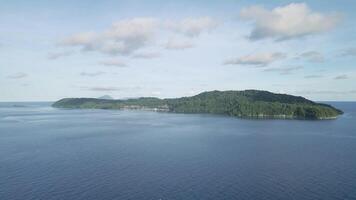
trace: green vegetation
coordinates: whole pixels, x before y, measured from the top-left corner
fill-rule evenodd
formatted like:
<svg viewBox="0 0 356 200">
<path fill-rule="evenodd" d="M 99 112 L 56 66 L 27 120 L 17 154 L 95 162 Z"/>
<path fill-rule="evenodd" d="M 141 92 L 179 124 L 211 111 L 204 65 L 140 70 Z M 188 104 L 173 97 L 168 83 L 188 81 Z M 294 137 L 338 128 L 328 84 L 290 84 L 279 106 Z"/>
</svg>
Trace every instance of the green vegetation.
<svg viewBox="0 0 356 200">
<path fill-rule="evenodd" d="M 301 97 L 283 94 L 277 94 L 266 91 L 250 90 L 244 91 L 218 91 L 204 92 L 191 97 L 187 97 L 167 99 L 162 99 L 150 97 L 144 97 L 135 99 L 121 100 L 113 100 L 89 98 L 68 98 L 57 101 L 52 106 L 62 108 L 99 109 L 141 109 L 181 113 L 206 113 L 227 115 L 246 118 L 258 118 L 303 119 L 331 119 L 335 118 L 343 112 L 327 104 L 316 103 Z"/>
</svg>

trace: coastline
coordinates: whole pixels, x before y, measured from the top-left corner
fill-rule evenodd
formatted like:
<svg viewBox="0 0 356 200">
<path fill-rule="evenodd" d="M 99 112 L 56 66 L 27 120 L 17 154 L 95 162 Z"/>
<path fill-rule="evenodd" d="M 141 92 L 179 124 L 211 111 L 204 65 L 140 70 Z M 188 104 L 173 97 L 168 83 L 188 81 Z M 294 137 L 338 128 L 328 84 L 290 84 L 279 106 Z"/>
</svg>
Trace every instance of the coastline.
<svg viewBox="0 0 356 200">
<path fill-rule="evenodd" d="M 170 113 L 181 114 L 203 114 L 218 115 L 222 116 L 233 117 L 243 119 L 259 119 L 263 120 L 264 119 L 269 120 L 267 119 L 292 120 L 307 120 L 311 121 L 316 120 L 320 121 L 321 120 L 334 120 L 338 118 L 341 114 L 337 116 L 329 117 L 324 117 L 312 119 L 298 117 L 298 116 L 279 114 L 281 115 L 268 115 L 264 114 L 252 115 L 231 115 L 227 113 L 220 113 L 198 112 L 176 112 L 172 111 L 167 108 L 159 108 L 161 107 L 156 108 L 139 106 L 125 106 L 121 108 L 75 108 L 57 107 L 52 105 L 52 107 L 60 109 L 81 110 L 89 109 L 100 110 L 123 110 L 128 111 L 133 110 L 131 111 L 137 110 L 141 111 L 156 112 Z"/>
</svg>

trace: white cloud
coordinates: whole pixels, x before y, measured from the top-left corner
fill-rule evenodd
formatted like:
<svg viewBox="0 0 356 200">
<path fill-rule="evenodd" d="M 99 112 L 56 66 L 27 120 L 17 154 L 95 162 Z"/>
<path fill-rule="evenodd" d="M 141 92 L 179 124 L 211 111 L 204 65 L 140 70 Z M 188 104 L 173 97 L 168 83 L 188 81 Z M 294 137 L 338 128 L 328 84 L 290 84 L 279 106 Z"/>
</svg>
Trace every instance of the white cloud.
<svg viewBox="0 0 356 200">
<path fill-rule="evenodd" d="M 325 60 L 324 56 L 320 53 L 316 51 L 308 51 L 306 52 L 305 52 L 301 54 L 296 58 L 301 59 L 305 59 L 309 61 L 310 62 L 324 62 Z"/>
<path fill-rule="evenodd" d="M 7 76 L 7 78 L 14 79 L 19 79 L 24 78 L 28 76 L 28 74 L 21 72 L 17 72 L 19 73 L 10 74 L 12 75 Z"/>
<path fill-rule="evenodd" d="M 265 66 L 271 63 L 281 59 L 286 58 L 286 54 L 278 52 L 273 52 L 275 53 L 262 53 L 252 54 L 248 55 L 233 59 L 230 59 L 224 62 L 225 65 L 231 64 L 240 65 L 250 65 L 261 66 Z"/>
<path fill-rule="evenodd" d="M 181 40 L 177 40 L 171 39 L 164 45 L 165 49 L 174 50 L 182 50 L 192 48 L 194 47 L 194 45 L 191 41 Z"/>
<path fill-rule="evenodd" d="M 267 38 L 273 38 L 277 40 L 283 40 L 301 37 L 308 35 L 320 33 L 328 31 L 335 27 L 340 20 L 340 16 L 336 14 L 324 14 L 312 11 L 305 3 L 292 3 L 285 6 L 279 7 L 269 10 L 260 6 L 253 6 L 242 9 L 239 15 L 244 19 L 254 21 L 254 27 L 249 36 L 250 39 L 255 40 Z"/>
<path fill-rule="evenodd" d="M 127 65 L 123 62 L 119 60 L 105 60 L 107 61 L 102 61 L 98 63 L 105 66 L 123 67 L 126 67 Z"/>
<path fill-rule="evenodd" d="M 200 34 L 204 32 L 208 32 L 214 29 L 218 26 L 219 23 L 215 20 L 209 17 L 201 17 L 199 18 L 187 18 L 177 22 L 178 21 L 167 21 L 166 20 L 165 25 L 167 28 L 176 32 L 182 33 L 187 36 L 191 37 L 195 37 L 200 35 Z"/>
<path fill-rule="evenodd" d="M 290 66 L 288 67 L 284 67 L 274 68 L 270 68 L 263 70 L 266 72 L 279 72 L 279 74 L 283 75 L 287 75 L 291 74 L 295 71 L 302 69 L 304 68 L 301 66 Z"/>
<path fill-rule="evenodd" d="M 95 51 L 111 55 L 125 55 L 123 56 L 131 55 L 136 51 L 150 45 L 154 44 L 157 34 L 161 33 L 159 36 L 165 37 L 162 31 L 167 29 L 174 32 L 183 34 L 190 37 L 194 37 L 199 36 L 202 32 L 207 32 L 215 28 L 218 24 L 217 22 L 209 17 L 189 18 L 178 21 L 169 21 L 163 22 L 159 19 L 146 17 L 147 18 L 136 18 L 121 20 L 113 24 L 109 29 L 99 32 L 86 32 L 75 34 L 61 41 L 60 44 L 64 46 L 79 47 L 83 51 Z M 181 44 L 169 44 L 167 49 L 180 49 L 191 48 L 193 45 Z M 54 59 L 65 55 L 63 54 L 49 56 Z M 155 56 L 141 56 L 141 58 L 151 58 Z M 137 56 L 132 57 L 140 57 L 137 53 Z"/>
<path fill-rule="evenodd" d="M 134 18 L 132 19 L 122 20 L 118 22 L 113 24 L 111 28 L 103 32 L 95 33 L 97 32 L 92 32 L 80 33 L 67 38 L 61 42 L 62 45 L 73 46 L 77 46 L 81 47 L 85 51 L 98 51 L 106 54 L 117 55 L 127 55 L 147 45 L 154 35 L 154 33 L 158 24 L 157 20 L 153 18 Z"/>
</svg>

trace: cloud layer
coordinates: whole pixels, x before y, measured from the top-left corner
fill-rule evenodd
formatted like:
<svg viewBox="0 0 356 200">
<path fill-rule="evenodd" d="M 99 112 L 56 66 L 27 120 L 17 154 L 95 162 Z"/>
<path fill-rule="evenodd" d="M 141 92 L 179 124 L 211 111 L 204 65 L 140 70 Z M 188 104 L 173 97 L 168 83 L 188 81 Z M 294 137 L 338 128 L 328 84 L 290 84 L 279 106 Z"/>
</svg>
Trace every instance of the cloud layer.
<svg viewBox="0 0 356 200">
<path fill-rule="evenodd" d="M 249 36 L 250 40 L 255 40 L 267 38 L 272 38 L 276 40 L 286 40 L 324 32 L 328 31 L 335 27 L 340 20 L 340 16 L 336 14 L 324 14 L 312 11 L 305 3 L 291 3 L 291 4 L 269 10 L 260 6 L 253 6 L 242 9 L 239 15 L 244 19 L 249 20 L 254 22 L 254 26 L 252 31 Z"/>
</svg>

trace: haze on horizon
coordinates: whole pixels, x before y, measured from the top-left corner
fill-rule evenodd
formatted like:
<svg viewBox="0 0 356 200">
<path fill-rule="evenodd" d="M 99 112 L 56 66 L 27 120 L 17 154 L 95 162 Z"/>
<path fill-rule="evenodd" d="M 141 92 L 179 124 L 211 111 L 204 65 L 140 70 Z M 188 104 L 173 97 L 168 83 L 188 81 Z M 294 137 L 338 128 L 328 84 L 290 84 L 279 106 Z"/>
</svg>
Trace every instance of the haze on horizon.
<svg viewBox="0 0 356 200">
<path fill-rule="evenodd" d="M 347 0 L 337 1 L 325 1 L 319 0 L 302 2 L 282 0 L 268 2 L 260 0 L 246 1 L 193 1 L 121 1 L 117 0 L 101 1 L 47 1 L 43 0 L 31 1 L 3 1 L 0 10 L 0 22 L 2 26 L 0 33 L 0 101 L 51 101 L 66 97 L 96 97 L 107 95 L 117 98 L 152 96 L 161 98 L 187 96 L 210 90 L 235 90 L 256 89 L 302 96 L 315 100 L 356 100 L 356 14 L 354 10 L 356 2 Z"/>
</svg>

